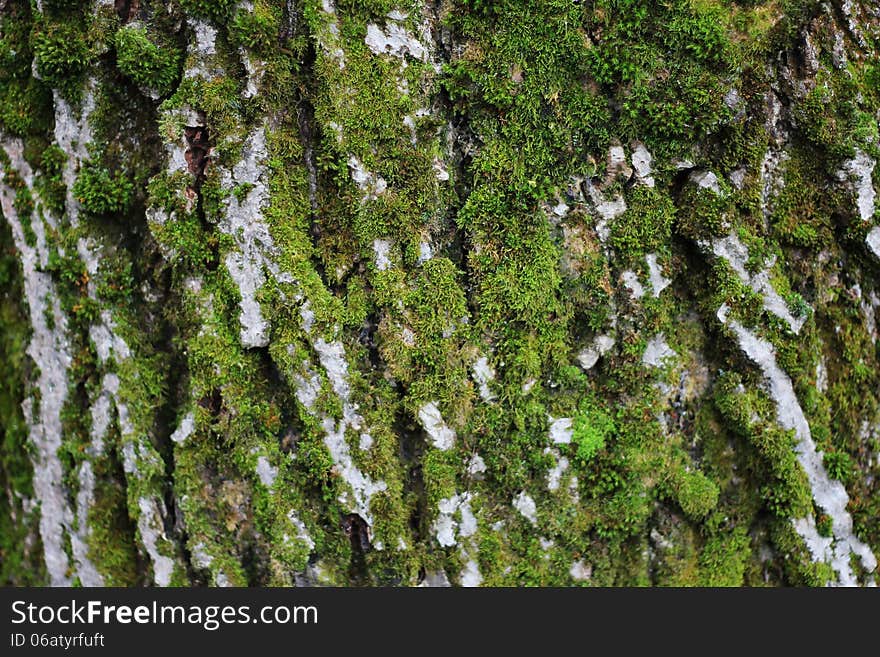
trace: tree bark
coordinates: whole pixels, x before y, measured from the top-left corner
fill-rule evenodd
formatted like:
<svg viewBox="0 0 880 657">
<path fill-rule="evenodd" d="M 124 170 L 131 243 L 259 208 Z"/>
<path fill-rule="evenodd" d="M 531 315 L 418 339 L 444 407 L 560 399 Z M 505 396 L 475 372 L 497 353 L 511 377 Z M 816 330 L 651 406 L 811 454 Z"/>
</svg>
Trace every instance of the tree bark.
<svg viewBox="0 0 880 657">
<path fill-rule="evenodd" d="M 5 584 L 115 586 L 265 585 L 862 585 L 874 582 L 880 545 L 880 348 L 880 225 L 877 213 L 880 11 L 869 1 L 557 0 L 246 0 L 7 0 L 0 4 L 0 88 L 2 295 L 0 570 Z"/>
</svg>

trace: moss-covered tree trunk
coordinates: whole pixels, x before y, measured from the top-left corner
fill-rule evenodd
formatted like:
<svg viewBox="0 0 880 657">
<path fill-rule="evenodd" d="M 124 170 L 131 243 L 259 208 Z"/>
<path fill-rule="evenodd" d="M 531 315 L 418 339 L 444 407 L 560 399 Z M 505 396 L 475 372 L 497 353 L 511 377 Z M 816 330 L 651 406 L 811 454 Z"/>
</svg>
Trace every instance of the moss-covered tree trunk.
<svg viewBox="0 0 880 657">
<path fill-rule="evenodd" d="M 285 0 L 0 0 L 0 244 L 0 412 L 3 428 L 0 468 L 0 580 L 5 583 L 67 585 L 776 585 L 873 583 L 880 551 L 880 225 L 875 190 L 880 179 L 880 10 L 872 0 Z"/>
</svg>

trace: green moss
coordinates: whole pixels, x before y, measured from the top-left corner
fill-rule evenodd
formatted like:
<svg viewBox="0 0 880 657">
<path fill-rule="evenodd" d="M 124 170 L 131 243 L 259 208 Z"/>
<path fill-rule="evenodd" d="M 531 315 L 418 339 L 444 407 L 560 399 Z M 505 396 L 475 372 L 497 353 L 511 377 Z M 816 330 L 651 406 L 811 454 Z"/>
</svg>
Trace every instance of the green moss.
<svg viewBox="0 0 880 657">
<path fill-rule="evenodd" d="M 228 139 L 230 143 L 223 144 L 231 148 L 239 140 L 242 122 L 240 113 L 241 109 L 241 102 L 238 95 L 238 83 L 233 77 L 218 75 L 207 80 L 200 77 L 184 78 L 171 97 L 162 102 L 160 109 L 171 110 L 186 107 L 196 108 L 204 112 L 211 127 L 212 141 L 218 144 Z M 229 150 L 222 155 L 233 162 L 236 152 Z M 179 131 L 174 138 L 180 139 Z M 210 169 L 206 172 L 210 175 Z"/>
<path fill-rule="evenodd" d="M 572 442 L 576 445 L 575 457 L 576 461 L 584 466 L 590 462 L 594 456 L 606 446 L 606 441 L 615 430 L 615 425 L 613 420 L 595 401 L 587 399 L 580 404 L 578 415 L 573 420 Z"/>
<path fill-rule="evenodd" d="M 751 432 L 752 417 L 755 411 L 752 402 L 752 398 L 743 386 L 742 376 L 735 373 L 726 373 L 717 380 L 714 389 L 714 403 L 721 412 L 728 423 L 728 427 L 733 431 L 742 436 L 749 436 Z"/>
<path fill-rule="evenodd" d="M 89 511 L 89 557 L 103 575 L 105 586 L 134 586 L 138 584 L 138 557 L 134 540 L 134 528 L 127 512 L 127 502 L 123 484 L 124 476 L 120 463 L 112 453 L 108 458 L 99 462 L 95 470 L 96 484 L 94 492 L 95 500 Z"/>
<path fill-rule="evenodd" d="M 180 0 L 181 8 L 188 13 L 201 17 L 210 19 L 218 23 L 224 23 L 229 16 L 234 5 L 234 0 Z"/>
<path fill-rule="evenodd" d="M 42 78 L 48 83 L 70 97 L 76 97 L 83 79 L 88 64 L 91 57 L 90 48 L 86 35 L 79 24 L 72 22 L 62 22 L 60 23 L 44 23 L 37 26 L 33 39 L 33 48 L 37 70 Z"/>
<path fill-rule="evenodd" d="M 118 30 L 115 35 L 116 63 L 119 70 L 137 84 L 154 89 L 160 94 L 164 94 L 171 90 L 179 74 L 180 54 L 176 47 L 166 40 L 150 35 L 145 28 L 132 25 L 126 25 Z"/>
<path fill-rule="evenodd" d="M 818 250 L 829 247 L 834 241 L 834 222 L 832 218 L 840 206 L 837 198 L 816 182 L 822 179 L 823 175 L 815 156 L 800 155 L 787 163 L 784 175 L 784 186 L 775 200 L 771 217 L 775 234 L 786 243 Z"/>
<path fill-rule="evenodd" d="M 699 560 L 700 570 L 699 585 L 714 587 L 737 587 L 743 585 L 746 567 L 751 555 L 751 549 L 749 537 L 743 527 L 736 527 L 732 531 L 710 536 L 700 553 Z"/>
<path fill-rule="evenodd" d="M 80 171 L 73 188 L 74 196 L 87 212 L 97 215 L 119 214 L 124 212 L 129 206 L 134 190 L 134 186 L 126 174 L 122 172 L 111 173 L 110 169 L 87 162 Z"/>
<path fill-rule="evenodd" d="M 828 538 L 833 538 L 833 519 L 826 514 L 822 513 L 817 517 L 816 524 L 817 531 L 820 536 Z"/>
<path fill-rule="evenodd" d="M 826 586 L 836 579 L 832 567 L 826 562 L 813 562 L 808 549 L 796 532 L 790 521 L 786 520 L 781 520 L 771 526 L 771 538 L 781 552 L 788 556 L 782 562 L 786 579 L 789 584 L 795 586 Z"/>
<path fill-rule="evenodd" d="M 673 485 L 678 502 L 682 509 L 688 517 L 697 520 L 701 519 L 714 509 L 718 502 L 719 492 L 717 485 L 703 473 L 697 470 L 683 471 L 676 477 Z"/>
<path fill-rule="evenodd" d="M 64 210 L 66 195 L 66 187 L 62 178 L 62 171 L 67 160 L 67 156 L 62 149 L 53 143 L 42 151 L 40 161 L 40 175 L 37 179 L 35 185 L 39 191 L 40 197 L 50 210 L 60 216 Z"/>
<path fill-rule="evenodd" d="M 706 239 L 723 235 L 729 230 L 731 222 L 731 198 L 727 190 L 727 186 L 723 181 L 719 181 L 723 193 L 717 194 L 711 190 L 700 187 L 695 184 L 690 184 L 686 187 L 677 204 L 676 227 L 680 233 L 692 239 Z"/>
<path fill-rule="evenodd" d="M 11 189 L 15 191 L 13 206 L 14 210 L 19 217 L 26 243 L 31 247 L 35 246 L 37 238 L 32 225 L 32 216 L 34 209 L 34 200 L 30 189 L 26 183 L 18 174 L 18 173 L 7 164 L 4 171 L 4 183 Z"/>
<path fill-rule="evenodd" d="M 797 461 L 795 454 L 796 439 L 791 431 L 785 431 L 772 424 L 757 422 L 753 417 L 752 395 L 739 388 L 740 381 L 735 375 L 725 378 L 716 389 L 715 401 L 722 413 L 732 424 L 732 428 L 748 438 L 749 442 L 756 448 L 761 460 L 759 466 L 770 478 L 760 487 L 761 494 L 768 509 L 782 518 L 803 517 L 809 513 L 812 507 L 812 496 L 806 475 Z"/>
<path fill-rule="evenodd" d="M 70 15 L 81 15 L 85 9 L 82 3 L 77 0 L 44 0 L 42 4 L 44 9 L 50 13 L 57 16 Z"/>
<path fill-rule="evenodd" d="M 630 137 L 639 138 L 647 137 L 655 154 L 680 152 L 684 146 L 715 130 L 729 115 L 722 101 L 725 90 L 723 75 L 734 65 L 734 50 L 726 33 L 727 13 L 714 3 L 671 2 L 660 5 L 642 0 L 608 1 L 597 2 L 587 24 L 592 34 L 601 33 L 602 38 L 587 51 L 592 78 L 609 88 L 623 109 L 622 123 Z"/>
<path fill-rule="evenodd" d="M 859 92 L 858 85 L 851 75 L 834 75 L 821 71 L 817 77 L 816 85 L 794 109 L 795 119 L 803 137 L 814 147 L 814 151 L 826 153 L 828 158 L 828 172 L 832 173 L 843 158 L 852 157 L 854 150 L 854 138 L 861 119 L 857 96 Z"/>
<path fill-rule="evenodd" d="M 456 494 L 456 486 L 458 467 L 456 456 L 451 453 L 438 450 L 428 450 L 424 459 L 423 471 L 428 509 L 434 510 L 442 499 L 449 498 Z"/>
<path fill-rule="evenodd" d="M 231 39 L 240 45 L 261 53 L 269 53 L 277 47 L 277 42 L 281 25 L 281 8 L 271 3 L 257 1 L 254 5 L 252 11 L 236 10 L 229 24 L 229 30 Z"/>
<path fill-rule="evenodd" d="M 610 301 L 611 297 L 610 269 L 607 261 L 601 253 L 597 251 L 586 256 L 579 275 L 575 278 L 564 280 L 562 289 L 564 297 L 570 300 L 575 314 L 575 321 L 580 322 L 590 331 L 599 331 L 604 327 L 611 311 Z"/>
<path fill-rule="evenodd" d="M 13 135 L 21 136 L 44 133 L 51 123 L 52 105 L 51 92 L 47 85 L 31 76 L 31 63 L 33 56 L 29 32 L 31 27 L 28 4 L 23 2 L 6 4 L 2 34 L 0 34 L 0 121 L 7 132 Z"/>
<path fill-rule="evenodd" d="M 630 258 L 636 259 L 647 253 L 661 248 L 668 243 L 670 233 L 676 210 L 669 196 L 655 188 L 644 186 L 637 186 L 629 195 L 627 201 L 627 210 L 611 222 L 611 242 L 615 248 Z"/>
<path fill-rule="evenodd" d="M 854 479 L 854 467 L 851 459 L 846 452 L 836 451 L 824 453 L 823 462 L 827 472 L 833 478 L 845 483 L 851 483 Z"/>
</svg>

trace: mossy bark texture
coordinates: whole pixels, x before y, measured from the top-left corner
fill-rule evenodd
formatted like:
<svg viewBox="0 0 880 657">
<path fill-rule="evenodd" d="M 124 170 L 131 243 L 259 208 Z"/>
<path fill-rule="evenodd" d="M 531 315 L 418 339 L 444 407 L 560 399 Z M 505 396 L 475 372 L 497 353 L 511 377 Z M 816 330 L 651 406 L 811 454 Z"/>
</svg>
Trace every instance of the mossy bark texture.
<svg viewBox="0 0 880 657">
<path fill-rule="evenodd" d="M 880 8 L 864 0 L 0 0 L 0 485 L 0 582 L 18 585 L 780 586 L 875 583 L 880 552 L 880 339 Z"/>
</svg>

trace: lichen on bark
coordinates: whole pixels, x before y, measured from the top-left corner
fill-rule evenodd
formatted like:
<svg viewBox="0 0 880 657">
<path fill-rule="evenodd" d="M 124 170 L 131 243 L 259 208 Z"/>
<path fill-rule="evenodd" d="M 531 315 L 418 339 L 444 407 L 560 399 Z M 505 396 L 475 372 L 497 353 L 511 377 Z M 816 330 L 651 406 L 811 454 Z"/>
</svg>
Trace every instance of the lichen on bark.
<svg viewBox="0 0 880 657">
<path fill-rule="evenodd" d="M 0 572 L 5 583 L 68 585 L 657 585 L 873 585 L 880 551 L 880 346 L 880 222 L 876 191 L 880 168 L 880 15 L 871 1 L 645 0 L 223 0 L 85 0 L 79 3 L 0 1 L 0 162 L 2 321 Z"/>
</svg>

